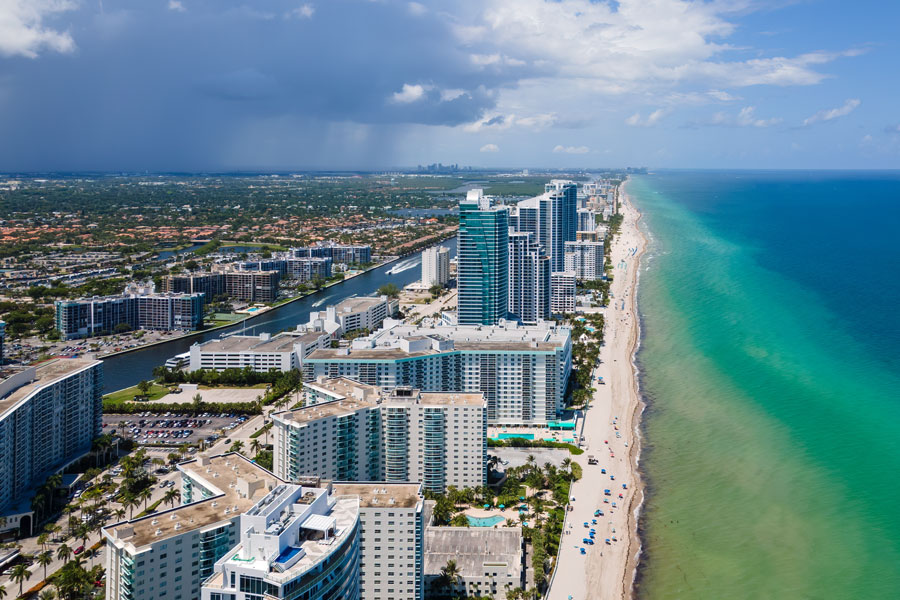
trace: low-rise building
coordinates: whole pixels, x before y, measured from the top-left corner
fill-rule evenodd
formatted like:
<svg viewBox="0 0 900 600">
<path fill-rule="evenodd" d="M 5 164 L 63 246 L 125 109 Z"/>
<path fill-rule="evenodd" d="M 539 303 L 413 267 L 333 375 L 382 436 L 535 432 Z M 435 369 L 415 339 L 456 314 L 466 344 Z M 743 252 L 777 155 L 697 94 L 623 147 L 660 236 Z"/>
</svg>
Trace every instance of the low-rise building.
<svg viewBox="0 0 900 600">
<path fill-rule="evenodd" d="M 222 338 L 194 344 L 190 347 L 189 372 L 200 369 L 222 371 L 226 369 L 239 369 L 248 368 L 258 372 L 266 372 L 272 369 L 283 371 L 301 368 L 304 359 L 317 349 L 330 346 L 330 337 L 322 332 L 308 331 L 290 331 L 273 335 L 264 333 L 257 336 L 233 335 Z"/>
<path fill-rule="evenodd" d="M 507 592 L 519 588 L 526 589 L 525 575 L 526 571 L 523 533 L 521 527 L 442 527 L 428 526 L 425 530 L 425 552 L 424 575 L 426 594 L 443 597 L 448 596 L 506 598 Z M 441 575 L 441 571 L 451 560 L 455 562 L 459 573 L 459 581 L 448 589 Z"/>
</svg>

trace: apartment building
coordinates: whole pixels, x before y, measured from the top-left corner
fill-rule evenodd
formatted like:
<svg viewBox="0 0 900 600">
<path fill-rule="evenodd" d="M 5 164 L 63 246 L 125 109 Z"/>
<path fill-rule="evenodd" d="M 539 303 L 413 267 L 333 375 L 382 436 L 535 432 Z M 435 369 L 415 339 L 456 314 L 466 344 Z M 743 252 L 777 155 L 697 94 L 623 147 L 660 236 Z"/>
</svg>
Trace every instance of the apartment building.
<svg viewBox="0 0 900 600">
<path fill-rule="evenodd" d="M 566 314 L 575 312 L 576 304 L 576 289 L 577 281 L 575 271 L 567 271 L 551 273 L 551 310 L 553 314 Z"/>
<path fill-rule="evenodd" d="M 49 476 L 90 451 L 92 442 L 101 432 L 103 375 L 101 361 L 81 359 L 54 359 L 23 370 L 0 382 L 0 499 L 0 515 L 8 519 L 0 531 L 17 527 L 25 534 L 31 535 L 32 523 L 30 493 Z"/>
<path fill-rule="evenodd" d="M 331 243 L 305 247 L 291 248 L 290 253 L 294 258 L 307 257 L 321 257 L 331 259 L 334 263 L 341 264 L 365 264 L 371 262 L 371 247 L 367 245 L 360 245 L 338 244 Z"/>
<path fill-rule="evenodd" d="M 266 333 L 255 336 L 233 335 L 218 339 L 195 343 L 191 346 L 188 370 L 192 371 L 200 369 L 222 371 L 230 368 L 239 369 L 248 368 L 258 372 L 266 372 L 272 369 L 283 371 L 300 368 L 305 358 L 318 348 L 330 347 L 330 337 L 322 332 L 308 331 L 310 332 L 292 331 L 273 335 Z"/>
<path fill-rule="evenodd" d="M 550 261 L 541 245 L 536 242 L 534 234 L 530 232 L 515 232 L 511 230 L 509 236 L 509 298 L 508 309 L 510 317 L 526 323 L 536 323 L 541 320 L 550 318 Z"/>
<path fill-rule="evenodd" d="M 204 293 L 172 293 L 110 296 L 85 299 L 56 301 L 56 327 L 64 340 L 114 333 L 117 326 L 124 324 L 132 329 L 173 330 L 189 331 L 199 329 L 203 324 Z"/>
<path fill-rule="evenodd" d="M 277 301 L 280 278 L 280 272 L 276 270 L 266 271 L 228 271 L 224 273 L 225 285 L 225 293 L 233 298 L 250 302 L 272 302 Z"/>
<path fill-rule="evenodd" d="M 398 483 L 364 482 L 342 483 L 335 482 L 332 486 L 332 494 L 339 497 L 355 497 L 359 499 L 358 507 L 360 518 L 361 542 L 360 588 L 362 600 L 394 600 L 398 599 L 421 600 L 424 596 L 424 503 L 422 486 L 417 483 Z"/>
<path fill-rule="evenodd" d="M 441 246 L 437 247 L 433 246 L 425 249 L 422 253 L 422 277 L 421 282 L 423 287 L 427 289 L 435 285 L 443 286 L 447 284 L 450 278 L 450 252 L 448 248 Z"/>
<path fill-rule="evenodd" d="M 508 276 L 509 260 L 508 253 L 509 213 L 505 206 L 493 206 L 490 197 L 483 195 L 482 189 L 468 191 L 466 199 L 460 202 L 460 223 L 458 239 L 457 275 L 458 289 L 458 320 L 460 324 L 481 325 L 494 325 L 501 319 L 506 318 L 508 311 Z"/>
<path fill-rule="evenodd" d="M 114 524 L 102 529 L 106 542 L 107 600 L 208 600 L 276 598 L 340 598 L 382 600 L 390 598 L 421 599 L 423 551 L 424 501 L 419 483 L 326 483 L 316 478 L 302 478 L 290 485 L 239 454 L 229 454 L 200 458 L 178 465 L 182 478 L 182 505 L 142 518 Z"/>
<path fill-rule="evenodd" d="M 380 327 L 385 319 L 392 317 L 399 309 L 399 300 L 383 295 L 379 297 L 360 297 L 348 298 L 334 306 L 327 306 L 325 311 L 314 311 L 310 313 L 310 319 L 307 329 L 329 332 L 332 337 L 337 338 L 347 332 L 365 329 L 373 331 Z"/>
<path fill-rule="evenodd" d="M 330 397 L 334 399 L 273 415 L 274 448 L 273 469 L 278 476 L 287 481 L 310 474 L 333 480 L 364 480 L 393 482 L 420 481 L 428 491 L 442 492 L 451 485 L 460 488 L 478 487 L 486 484 L 486 428 L 485 401 L 482 393 L 429 393 L 402 387 L 385 391 L 343 378 L 317 381 L 313 389 L 321 400 Z"/>
<path fill-rule="evenodd" d="M 592 281 L 602 278 L 604 271 L 604 243 L 600 241 L 575 241 L 565 243 L 565 270 L 574 272 L 577 280 L 582 281 Z"/>
<path fill-rule="evenodd" d="M 431 392 L 485 393 L 488 424 L 544 424 L 555 419 L 564 404 L 564 396 L 571 369 L 571 334 L 568 328 L 545 322 L 527 327 L 506 319 L 494 326 L 407 325 L 388 319 L 382 329 L 368 336 L 355 339 L 349 348 L 314 350 L 304 362 L 304 379 L 310 381 L 322 377 L 332 378 L 343 377 L 387 389 L 405 386 Z"/>
<path fill-rule="evenodd" d="M 204 293 L 204 302 L 210 302 L 215 298 L 225 294 L 225 277 L 223 273 L 216 273 L 204 272 L 202 273 L 192 273 L 177 275 L 168 275 L 162 279 L 162 291 L 166 293 Z"/>
</svg>

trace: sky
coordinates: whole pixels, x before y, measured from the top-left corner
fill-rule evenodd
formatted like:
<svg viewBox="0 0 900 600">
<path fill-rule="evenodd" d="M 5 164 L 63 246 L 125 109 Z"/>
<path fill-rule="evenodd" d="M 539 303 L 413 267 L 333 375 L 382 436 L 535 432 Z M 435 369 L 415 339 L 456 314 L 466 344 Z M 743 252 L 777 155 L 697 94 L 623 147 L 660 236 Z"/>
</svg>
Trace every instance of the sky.
<svg viewBox="0 0 900 600">
<path fill-rule="evenodd" d="M 900 168 L 900 38 L 900 3 L 892 1 L 798 0 L 461 0 L 454 2 L 355 0 L 0 0 L 0 172 L 69 170 L 198 171 L 334 169 L 390 169 L 439 162 L 493 168 L 648 166 L 652 168 Z"/>
</svg>

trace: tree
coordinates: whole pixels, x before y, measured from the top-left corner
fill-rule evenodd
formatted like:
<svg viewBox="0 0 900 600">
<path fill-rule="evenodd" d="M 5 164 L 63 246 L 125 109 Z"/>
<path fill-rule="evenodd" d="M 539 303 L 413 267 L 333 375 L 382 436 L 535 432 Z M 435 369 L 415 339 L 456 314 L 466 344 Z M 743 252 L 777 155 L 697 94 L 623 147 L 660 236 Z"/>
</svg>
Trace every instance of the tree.
<svg viewBox="0 0 900 600">
<path fill-rule="evenodd" d="M 443 291 L 443 286 L 439 284 L 433 284 L 429 289 L 429 293 L 435 298 L 439 297 Z"/>
<path fill-rule="evenodd" d="M 150 390 L 152 386 L 151 382 L 145 380 L 141 380 L 137 385 L 138 390 L 139 390 L 142 396 L 146 396 Z"/>
<path fill-rule="evenodd" d="M 242 452 L 244 445 L 243 441 L 237 440 L 231 446 L 229 451 L 231 452 L 240 453 Z"/>
<path fill-rule="evenodd" d="M 250 447 L 251 451 L 254 455 L 259 454 L 262 448 L 261 444 L 257 438 L 253 438 L 250 443 Z"/>
<path fill-rule="evenodd" d="M 461 579 L 460 572 L 456 560 L 450 559 L 445 566 L 441 568 L 441 573 L 439 578 L 442 585 L 451 595 Z"/>
<path fill-rule="evenodd" d="M 52 551 L 47 550 L 38 554 L 35 559 L 38 564 L 43 567 L 44 573 L 44 578 L 46 581 L 47 575 L 47 567 L 51 564 L 53 560 L 53 556 Z"/>
<path fill-rule="evenodd" d="M 64 544 L 60 544 L 56 551 L 56 558 L 57 558 L 65 563 L 69 562 L 69 559 L 72 558 L 72 549 Z"/>
<path fill-rule="evenodd" d="M 179 499 L 180 501 L 181 493 L 179 489 L 171 488 L 164 494 L 163 499 L 163 504 L 175 506 L 174 505 Z"/>
<path fill-rule="evenodd" d="M 469 527 L 470 525 L 469 521 L 464 513 L 460 513 L 454 516 L 453 516 L 449 524 L 454 527 Z"/>
<path fill-rule="evenodd" d="M 384 295 L 393 298 L 397 298 L 400 294 L 400 290 L 397 285 L 392 283 L 388 283 L 378 288 L 377 293 L 379 296 Z"/>
<path fill-rule="evenodd" d="M 436 502 L 432 514 L 434 520 L 436 525 L 445 525 L 450 523 L 453 513 L 457 510 L 448 497 L 442 495 L 436 499 Z"/>
<path fill-rule="evenodd" d="M 144 501 L 144 510 L 147 511 L 147 504 L 149 500 L 152 496 L 152 489 L 149 487 L 147 487 L 138 492 L 138 499 Z"/>
<path fill-rule="evenodd" d="M 12 581 L 19 584 L 19 596 L 22 596 L 24 582 L 31 576 L 31 572 L 27 568 L 26 564 L 20 563 L 13 567 L 10 577 Z"/>
<path fill-rule="evenodd" d="M 56 592 L 51 588 L 46 588 L 41 591 L 39 596 L 39 600 L 55 600 L 57 597 Z"/>
</svg>

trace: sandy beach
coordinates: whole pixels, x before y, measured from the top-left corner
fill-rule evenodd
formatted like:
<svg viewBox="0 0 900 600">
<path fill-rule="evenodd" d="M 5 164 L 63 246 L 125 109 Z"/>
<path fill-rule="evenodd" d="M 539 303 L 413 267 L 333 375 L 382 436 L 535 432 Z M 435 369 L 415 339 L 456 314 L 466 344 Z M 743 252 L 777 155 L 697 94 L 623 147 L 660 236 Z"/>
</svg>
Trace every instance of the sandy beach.
<svg viewBox="0 0 900 600">
<path fill-rule="evenodd" d="M 613 273 L 612 295 L 609 306 L 601 311 L 606 318 L 605 343 L 600 355 L 601 363 L 594 371 L 594 377 L 602 377 L 606 384 L 595 384 L 597 391 L 585 418 L 584 435 L 586 439 L 585 454 L 573 458 L 583 467 L 584 476 L 572 487 L 573 509 L 567 514 L 559 561 L 548 596 L 551 600 L 620 599 L 631 597 L 634 574 L 640 550 L 640 542 L 637 533 L 637 517 L 644 496 L 638 469 L 640 448 L 639 423 L 643 405 L 638 391 L 637 374 L 633 359 L 640 338 L 639 321 L 636 317 L 635 299 L 640 258 L 647 242 L 637 227 L 641 215 L 631 204 L 623 189 L 620 199 L 620 212 L 625 216 L 620 232 L 611 250 Z M 595 544 L 590 545 L 583 542 L 592 527 L 596 531 Z M 599 465 L 588 465 L 588 456 L 597 457 Z M 597 510 L 602 510 L 603 516 L 594 516 Z"/>
</svg>

